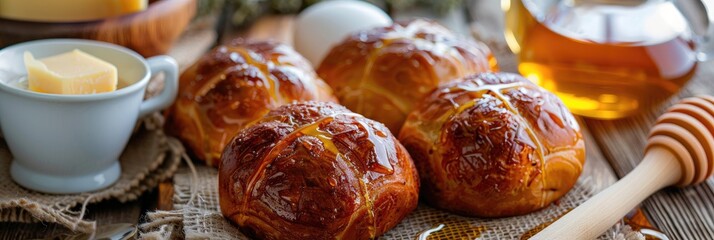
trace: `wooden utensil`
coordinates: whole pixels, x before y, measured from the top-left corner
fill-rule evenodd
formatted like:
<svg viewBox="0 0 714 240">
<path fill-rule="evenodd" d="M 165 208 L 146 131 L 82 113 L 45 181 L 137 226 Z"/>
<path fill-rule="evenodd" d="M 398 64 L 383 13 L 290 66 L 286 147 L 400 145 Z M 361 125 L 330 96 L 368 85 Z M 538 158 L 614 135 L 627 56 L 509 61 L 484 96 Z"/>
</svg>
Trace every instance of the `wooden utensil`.
<svg viewBox="0 0 714 240">
<path fill-rule="evenodd" d="M 692 98 L 685 99 L 670 108 L 666 113 L 659 117 L 655 125 L 650 132 L 644 158 L 635 169 L 619 181 L 590 199 L 535 235 L 532 239 L 594 239 L 616 223 L 630 210 L 656 191 L 668 186 L 684 187 L 702 182 L 713 174 L 714 167 L 714 96 L 700 96 Z"/>
</svg>

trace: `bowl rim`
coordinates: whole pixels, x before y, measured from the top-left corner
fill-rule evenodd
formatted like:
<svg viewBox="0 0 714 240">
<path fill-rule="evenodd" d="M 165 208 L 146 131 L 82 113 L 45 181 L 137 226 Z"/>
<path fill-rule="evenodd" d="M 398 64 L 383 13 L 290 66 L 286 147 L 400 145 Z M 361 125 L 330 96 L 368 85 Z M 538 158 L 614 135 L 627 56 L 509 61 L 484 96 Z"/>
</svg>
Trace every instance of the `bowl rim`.
<svg viewBox="0 0 714 240">
<path fill-rule="evenodd" d="M 107 21 L 121 20 L 127 18 L 135 18 L 144 14 L 155 15 L 164 15 L 169 16 L 172 11 L 165 11 L 166 8 L 170 7 L 174 7 L 173 10 L 181 9 L 186 6 L 190 5 L 197 0 L 174 0 L 170 1 L 166 0 L 155 0 L 157 1 L 147 0 L 146 8 L 134 12 L 130 12 L 112 16 L 78 20 L 56 20 L 52 21 L 46 20 L 35 20 L 29 19 L 0 16 L 0 20 L 22 23 L 37 24 L 55 24 L 74 25 L 89 24 L 91 25 L 96 24 L 100 25 Z"/>
<path fill-rule="evenodd" d="M 55 94 L 35 92 L 28 89 L 13 87 L 0 80 L 0 90 L 8 92 L 19 96 L 43 100 L 68 102 L 87 101 L 94 101 L 114 98 L 129 94 L 144 89 L 150 79 L 151 71 L 145 58 L 134 51 L 121 46 L 105 42 L 81 39 L 42 39 L 15 44 L 2 49 L 0 49 L 0 59 L 5 54 L 21 47 L 26 47 L 34 45 L 63 44 L 72 44 L 107 48 L 120 53 L 131 56 L 141 63 L 144 69 L 144 73 L 141 79 L 127 86 L 111 92 L 98 93 L 94 94 Z"/>
</svg>

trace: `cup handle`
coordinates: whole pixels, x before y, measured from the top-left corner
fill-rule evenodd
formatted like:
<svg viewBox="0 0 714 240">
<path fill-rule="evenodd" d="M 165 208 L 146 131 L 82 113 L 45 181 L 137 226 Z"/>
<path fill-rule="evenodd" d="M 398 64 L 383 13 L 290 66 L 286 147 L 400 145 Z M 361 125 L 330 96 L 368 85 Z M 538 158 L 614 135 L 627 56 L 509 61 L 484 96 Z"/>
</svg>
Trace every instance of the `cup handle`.
<svg viewBox="0 0 714 240">
<path fill-rule="evenodd" d="M 178 92 L 178 64 L 174 59 L 168 56 L 157 56 L 147 59 L 147 60 L 152 76 L 159 72 L 163 72 L 165 76 L 164 81 L 164 87 L 161 93 L 143 102 L 140 106 L 139 117 L 143 117 L 151 113 L 165 108 L 172 104 L 176 97 Z"/>
<path fill-rule="evenodd" d="M 714 60 L 714 0 L 700 0 L 698 1 L 693 1 L 694 5 L 690 5 L 690 8 L 682 7 L 680 1 L 674 1 L 677 6 L 683 13 L 691 28 L 693 28 L 693 20 L 686 14 L 694 9 L 701 11 L 698 15 L 707 23 L 706 28 L 703 33 L 697 33 L 695 30 L 695 35 L 700 39 L 697 43 L 696 55 L 696 59 L 701 62 Z M 698 2 L 699 6 L 696 6 Z"/>
</svg>

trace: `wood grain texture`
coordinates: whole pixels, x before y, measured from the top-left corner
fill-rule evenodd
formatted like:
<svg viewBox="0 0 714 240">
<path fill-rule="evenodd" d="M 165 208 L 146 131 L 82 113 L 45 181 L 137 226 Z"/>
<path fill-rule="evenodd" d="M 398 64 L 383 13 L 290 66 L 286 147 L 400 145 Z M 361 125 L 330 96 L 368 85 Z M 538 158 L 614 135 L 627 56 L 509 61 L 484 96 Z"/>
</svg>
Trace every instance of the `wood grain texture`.
<svg viewBox="0 0 714 240">
<path fill-rule="evenodd" d="M 174 194 L 173 181 L 168 180 L 170 181 L 165 181 L 160 183 L 158 187 L 157 205 L 156 209 L 159 210 L 165 210 L 163 211 L 173 210 L 173 196 Z"/>
<path fill-rule="evenodd" d="M 96 21 L 73 23 L 51 23 L 29 22 L 0 19 L 0 48 L 13 44 L 37 39 L 56 38 L 77 38 L 90 39 L 109 42 L 128 47 L 147 57 L 166 53 L 184 30 L 196 11 L 196 0 L 162 0 L 153 2 L 146 10 L 137 13 Z"/>
<path fill-rule="evenodd" d="M 665 109 L 681 98 L 705 94 L 714 95 L 714 63 L 701 63 L 696 74 L 678 95 L 663 103 L 638 115 L 628 118 L 610 121 L 587 119 L 586 123 L 596 136 L 596 140 L 602 148 L 603 152 L 618 176 L 623 176 L 632 170 L 639 162 L 642 157 L 647 135 L 656 118 L 663 113 Z M 652 220 L 653 224 L 674 239 L 714 239 L 714 179 L 710 178 L 709 180 L 696 186 L 685 188 L 669 188 L 654 195 L 643 203 L 645 215 Z"/>
<path fill-rule="evenodd" d="M 518 58 L 507 47 L 503 34 L 504 25 L 503 14 L 497 1 L 467 1 L 466 14 L 472 18 L 470 26 L 472 33 L 474 37 L 486 43 L 491 49 L 499 62 L 500 71 L 513 72 L 518 72 Z M 640 146 L 633 146 L 626 141 L 617 143 L 610 146 L 603 146 L 598 135 L 602 132 L 592 128 L 599 126 L 591 126 L 591 120 L 580 117 L 576 117 L 582 128 L 585 139 L 586 145 L 587 160 L 582 175 L 590 181 L 596 189 L 603 189 L 611 185 L 635 166 L 639 162 L 634 162 L 626 172 L 620 171 L 616 173 L 615 170 L 622 170 L 616 165 L 611 165 L 610 151 L 605 149 L 618 149 L 623 152 L 632 152 L 632 149 L 639 149 L 640 153 L 644 147 L 644 138 Z M 661 226 L 657 223 L 653 223 L 647 219 L 638 214 L 637 225 L 650 227 L 655 226 Z M 650 124 L 652 124 L 658 115 L 652 114 Z M 641 159 L 643 155 L 638 153 L 633 159 Z M 647 134 L 649 128 L 643 132 L 643 137 Z M 622 131 L 629 129 L 628 127 L 622 127 Z M 649 218 L 653 217 L 648 214 L 644 214 Z M 636 209 L 637 212 L 641 212 L 641 209 Z M 672 236 L 668 232 L 668 236 Z"/>
<path fill-rule="evenodd" d="M 246 33 L 245 37 L 257 40 L 274 40 L 289 45 L 293 45 L 293 34 L 294 20 L 295 16 L 291 15 L 274 15 L 272 16 L 268 16 L 255 23 Z"/>
<path fill-rule="evenodd" d="M 656 118 L 674 99 L 656 109 L 631 118 L 614 121 L 603 121 L 579 118 L 587 146 L 587 160 L 583 175 L 590 176 L 591 182 L 599 188 L 611 185 L 618 176 L 623 176 L 633 168 L 641 158 L 645 139 L 649 129 Z M 673 239 L 713 239 L 714 220 L 711 218 L 714 213 L 714 180 L 710 179 L 705 183 L 688 189 L 669 189 L 659 192 L 643 203 L 647 217 L 652 219 L 654 226 L 661 229 Z M 491 20 L 500 13 L 500 9 L 493 7 L 494 3 L 487 1 L 478 1 L 468 9 L 477 22 L 468 27 L 476 30 L 478 38 L 494 44 L 495 40 L 502 37 L 503 22 Z M 682 92 L 681 96 L 690 96 L 698 94 L 714 94 L 714 65 L 709 63 L 701 65 L 698 73 Z M 516 72 L 516 57 L 502 45 L 489 44 L 500 61 L 500 66 L 503 71 Z M 272 28 L 252 31 L 260 33 L 261 38 L 288 35 L 270 33 L 291 23 L 289 21 L 275 20 L 271 23 L 261 23 Z M 447 18 L 439 18 L 441 23 L 450 27 L 459 26 L 457 32 L 464 32 L 463 26 L 469 26 L 459 22 L 466 17 L 461 13 L 456 13 Z M 240 36 L 251 36 L 246 32 L 233 32 L 225 35 L 221 43 Z M 397 13 L 397 18 L 410 18 L 424 13 L 416 10 L 409 13 Z"/>
<path fill-rule="evenodd" d="M 220 43 L 227 43 L 236 38 L 247 38 L 255 40 L 270 40 L 279 42 L 293 46 L 293 39 L 294 15 L 269 15 L 260 18 L 255 22 L 247 30 L 235 30 L 231 31 L 230 29 L 222 35 L 222 39 L 218 39 Z"/>
<path fill-rule="evenodd" d="M 623 176 L 633 168 L 641 158 L 646 136 L 655 119 L 674 99 L 650 111 L 631 118 L 612 121 L 603 121 L 588 119 L 580 119 L 586 136 L 587 152 L 588 156 L 583 176 L 592 176 L 594 184 L 605 186 L 611 185 L 615 178 L 613 171 L 619 176 Z M 688 189 L 669 189 L 659 192 L 643 203 L 647 217 L 651 219 L 656 227 L 662 229 L 671 239 L 714 239 L 714 180 L 710 179 L 705 183 Z M 51 225 L 25 224 L 0 224 L 0 239 L 16 239 L 55 233 L 61 231 Z M 694 78 L 684 89 L 681 96 L 689 96 L 706 93 L 714 95 L 714 66 L 711 62 L 699 65 L 699 70 Z M 488 16 L 498 14 L 500 10 L 490 11 L 486 8 L 471 9 L 471 15 L 481 24 L 469 26 L 488 36 L 501 36 L 497 34 L 486 34 L 485 32 L 502 30 L 502 26 L 497 23 L 487 23 Z M 500 51 L 497 47 L 491 46 L 500 61 L 502 71 L 516 72 L 515 56 L 504 51 Z M 250 36 L 245 32 L 229 33 L 221 41 L 227 41 L 238 36 Z M 274 30 L 261 30 L 261 36 L 269 38 L 275 36 L 288 36 L 270 33 Z M 292 24 L 288 21 L 276 24 L 279 26 Z M 450 19 L 460 19 L 451 15 Z M 477 1 L 482 3 L 491 1 Z M 480 39 L 489 39 L 481 36 Z M 492 29 L 487 31 L 481 29 Z M 612 169 L 607 165 L 611 164 Z"/>
<path fill-rule="evenodd" d="M 646 137 L 656 118 L 669 106 L 683 97 L 705 94 L 714 94 L 714 63 L 700 63 L 698 71 L 690 82 L 685 86 L 680 95 L 675 97 L 636 116 L 620 120 L 608 121 L 581 118 L 584 126 L 591 132 L 591 136 L 597 146 L 602 150 L 602 154 L 618 177 L 622 177 L 632 170 L 642 160 Z M 672 239 L 714 239 L 714 179 L 710 178 L 706 183 L 684 189 L 671 188 L 660 191 L 641 204 L 645 214 L 656 228 L 660 229 Z M 471 25 L 477 37 L 488 43 L 502 41 L 503 21 L 502 13 L 496 1 L 472 1 L 468 9 L 475 22 Z M 500 48 L 490 43 L 500 62 L 501 71 L 517 72 L 517 59 L 502 43 Z M 594 159 L 588 156 L 588 162 Z"/>
<path fill-rule="evenodd" d="M 532 239 L 591 239 L 596 238 L 620 220 L 632 209 L 651 194 L 666 186 L 674 185 L 683 176 L 681 170 L 677 155 L 663 147 L 659 146 L 651 148 L 642 163 L 631 173 L 618 182 L 597 194 L 534 236 Z M 653 179 L 652 175 L 661 176 Z M 584 219 L 591 219 L 585 222 Z"/>
</svg>

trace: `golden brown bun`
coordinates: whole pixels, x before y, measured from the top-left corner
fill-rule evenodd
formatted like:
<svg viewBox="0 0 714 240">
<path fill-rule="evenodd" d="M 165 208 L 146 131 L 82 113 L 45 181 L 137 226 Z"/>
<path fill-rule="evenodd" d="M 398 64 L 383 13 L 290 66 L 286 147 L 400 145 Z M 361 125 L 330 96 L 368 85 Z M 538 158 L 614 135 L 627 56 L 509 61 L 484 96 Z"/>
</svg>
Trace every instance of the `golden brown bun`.
<svg viewBox="0 0 714 240">
<path fill-rule="evenodd" d="M 394 133 L 398 133 L 407 115 L 421 99 L 439 85 L 474 73 L 496 70 L 496 62 L 490 51 L 484 44 L 458 38 L 447 29 L 433 22 L 419 19 L 406 23 L 395 23 L 394 25 L 355 33 L 331 50 L 316 71 L 334 90 L 341 103 L 351 110 L 361 114 L 368 118 L 384 123 Z"/>
<path fill-rule="evenodd" d="M 218 166 L 223 148 L 238 131 L 276 107 L 296 101 L 316 100 L 327 101 L 336 101 L 329 87 L 318 77 L 305 59 L 287 45 L 270 42 L 255 42 L 238 39 L 229 44 L 217 47 L 205 55 L 181 75 L 178 98 L 170 109 L 167 127 L 168 132 L 180 138 L 194 156 L 206 162 L 210 166 Z"/>
<path fill-rule="evenodd" d="M 336 104 L 320 102 L 304 102 L 284 106 L 272 111 L 256 124 L 241 131 L 225 149 L 219 171 L 219 184 L 220 204 L 223 215 L 238 225 L 244 233 L 262 239 L 369 239 L 378 236 L 392 228 L 417 206 L 419 185 L 417 172 L 407 152 L 384 125 L 355 114 Z"/>
<path fill-rule="evenodd" d="M 557 97 L 516 74 L 502 73 L 486 73 L 467 77 L 463 81 L 443 85 L 428 96 L 408 117 L 398 137 L 411 154 L 420 173 L 422 186 L 422 196 L 429 203 L 439 208 L 464 215 L 484 217 L 501 217 L 525 214 L 542 208 L 561 197 L 573 187 L 582 170 L 585 159 L 584 143 L 576 120 Z"/>
</svg>

